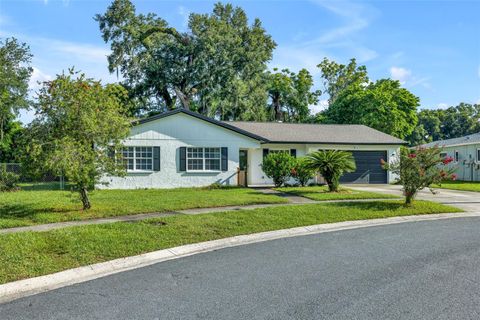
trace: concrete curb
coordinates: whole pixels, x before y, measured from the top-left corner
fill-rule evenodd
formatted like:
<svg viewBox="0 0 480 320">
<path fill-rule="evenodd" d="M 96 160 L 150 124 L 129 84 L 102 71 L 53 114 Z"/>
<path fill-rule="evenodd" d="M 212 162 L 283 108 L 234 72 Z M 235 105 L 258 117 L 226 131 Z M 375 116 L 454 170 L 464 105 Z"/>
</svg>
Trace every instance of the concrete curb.
<svg viewBox="0 0 480 320">
<path fill-rule="evenodd" d="M 466 213 L 457 213 L 435 214 L 386 218 L 366 220 L 348 221 L 336 223 L 323 224 L 244 235 L 176 247 L 125 258 L 118 259 L 63 271 L 43 276 L 21 280 L 0 285 L 0 304 L 23 297 L 32 295 L 118 273 L 155 264 L 161 262 L 225 248 L 289 237 L 308 235 L 344 230 L 409 222 L 438 220 L 443 219 L 469 217 L 480 217 L 480 212 L 468 212 Z"/>
</svg>

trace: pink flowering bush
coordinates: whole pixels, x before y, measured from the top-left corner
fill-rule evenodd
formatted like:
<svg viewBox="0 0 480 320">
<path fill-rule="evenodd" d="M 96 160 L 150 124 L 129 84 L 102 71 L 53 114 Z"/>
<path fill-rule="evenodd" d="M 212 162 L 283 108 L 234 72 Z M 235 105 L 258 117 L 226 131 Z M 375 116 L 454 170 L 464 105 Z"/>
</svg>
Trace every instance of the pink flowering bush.
<svg viewBox="0 0 480 320">
<path fill-rule="evenodd" d="M 427 148 L 418 147 L 414 150 L 402 149 L 399 160 L 389 164 L 382 160 L 383 168 L 401 176 L 399 181 L 403 188 L 404 194 L 406 198 L 406 205 L 411 205 L 417 194 L 421 190 L 428 187 L 433 194 L 434 190 L 430 186 L 434 184 L 440 184 L 444 180 L 455 180 L 457 175 L 453 174 L 454 169 L 447 166 L 454 160 L 450 157 L 444 158 L 440 155 L 441 151 L 439 147 Z"/>
</svg>

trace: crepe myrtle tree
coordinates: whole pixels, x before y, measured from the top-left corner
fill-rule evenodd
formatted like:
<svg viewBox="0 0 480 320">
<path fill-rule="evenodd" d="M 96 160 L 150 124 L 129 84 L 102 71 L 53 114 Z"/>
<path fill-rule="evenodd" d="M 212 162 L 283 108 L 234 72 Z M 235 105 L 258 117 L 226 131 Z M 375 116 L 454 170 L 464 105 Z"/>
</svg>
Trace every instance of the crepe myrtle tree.
<svg viewBox="0 0 480 320">
<path fill-rule="evenodd" d="M 344 151 L 334 150 L 320 150 L 315 152 L 311 153 L 306 156 L 306 167 L 316 171 L 321 174 L 326 181 L 330 192 L 338 192 L 340 177 L 345 173 L 356 171 L 356 164 L 352 153 Z"/>
<path fill-rule="evenodd" d="M 308 181 L 314 177 L 315 175 L 315 170 L 309 167 L 308 164 L 307 159 L 304 157 L 297 159 L 295 167 L 292 170 L 292 177 L 303 187 L 307 185 Z"/>
<path fill-rule="evenodd" d="M 403 186 L 403 190 L 405 197 L 405 203 L 408 207 L 412 204 L 418 192 L 425 188 L 429 188 L 432 193 L 436 192 L 430 187 L 434 184 L 440 184 L 445 180 L 456 180 L 457 176 L 453 173 L 455 168 L 448 166 L 454 159 L 450 157 L 441 157 L 441 149 L 437 146 L 430 148 L 417 147 L 414 151 L 407 148 L 402 148 L 399 159 L 389 163 L 382 160 L 382 165 L 384 169 L 389 170 L 393 173 L 400 176 L 399 183 Z"/>
<path fill-rule="evenodd" d="M 102 85 L 100 81 L 93 80 L 70 68 L 69 72 L 57 76 L 54 80 L 45 82 L 39 91 L 37 100 L 34 106 L 36 117 L 28 127 L 24 139 L 28 156 L 25 162 L 37 171 L 49 172 L 58 175 L 64 175 L 79 193 L 85 211 L 91 208 L 88 192 L 95 184 L 99 183 L 102 176 L 108 174 L 122 175 L 126 172 L 121 160 L 111 156 L 113 150 L 121 148 L 121 141 L 129 134 L 130 120 L 125 116 L 126 108 L 123 102 L 127 94 L 126 90 L 115 84 Z"/>
<path fill-rule="evenodd" d="M 263 158 L 263 162 L 261 166 L 266 176 L 272 179 L 274 183 L 275 187 L 279 187 L 283 185 L 292 175 L 292 171 L 295 167 L 296 163 L 296 159 L 287 152 L 271 152 Z"/>
</svg>

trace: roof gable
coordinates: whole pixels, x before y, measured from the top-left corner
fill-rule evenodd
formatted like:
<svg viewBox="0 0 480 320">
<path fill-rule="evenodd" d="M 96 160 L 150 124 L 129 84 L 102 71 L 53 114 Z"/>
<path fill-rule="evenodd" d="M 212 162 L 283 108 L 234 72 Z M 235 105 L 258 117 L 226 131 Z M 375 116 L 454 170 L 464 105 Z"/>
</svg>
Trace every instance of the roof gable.
<svg viewBox="0 0 480 320">
<path fill-rule="evenodd" d="M 198 113 L 188 110 L 179 108 L 177 109 L 149 117 L 137 120 L 132 122 L 134 126 L 154 121 L 174 115 L 181 113 L 185 114 L 203 121 L 219 126 L 223 128 L 240 134 L 259 141 L 264 141 L 264 138 L 228 124 L 202 115 Z"/>
<path fill-rule="evenodd" d="M 438 146 L 442 147 L 457 146 L 473 144 L 480 144 L 480 132 L 478 133 L 477 133 L 461 137 L 444 140 L 440 140 L 436 141 L 426 144 L 422 145 L 424 147 L 431 147 Z"/>
</svg>

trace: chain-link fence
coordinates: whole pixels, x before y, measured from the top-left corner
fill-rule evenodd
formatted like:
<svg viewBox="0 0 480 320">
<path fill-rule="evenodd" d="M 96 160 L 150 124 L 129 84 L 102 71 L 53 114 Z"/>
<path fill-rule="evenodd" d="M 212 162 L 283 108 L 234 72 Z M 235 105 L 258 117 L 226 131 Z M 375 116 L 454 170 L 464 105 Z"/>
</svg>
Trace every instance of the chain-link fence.
<svg viewBox="0 0 480 320">
<path fill-rule="evenodd" d="M 63 176 L 57 176 L 49 174 L 42 175 L 41 177 L 34 177 L 30 176 L 28 172 L 22 169 L 22 165 L 18 163 L 0 163 L 0 168 L 4 168 L 7 172 L 11 172 L 16 174 L 19 176 L 21 189 L 26 190 L 66 190 L 66 182 Z"/>
</svg>

